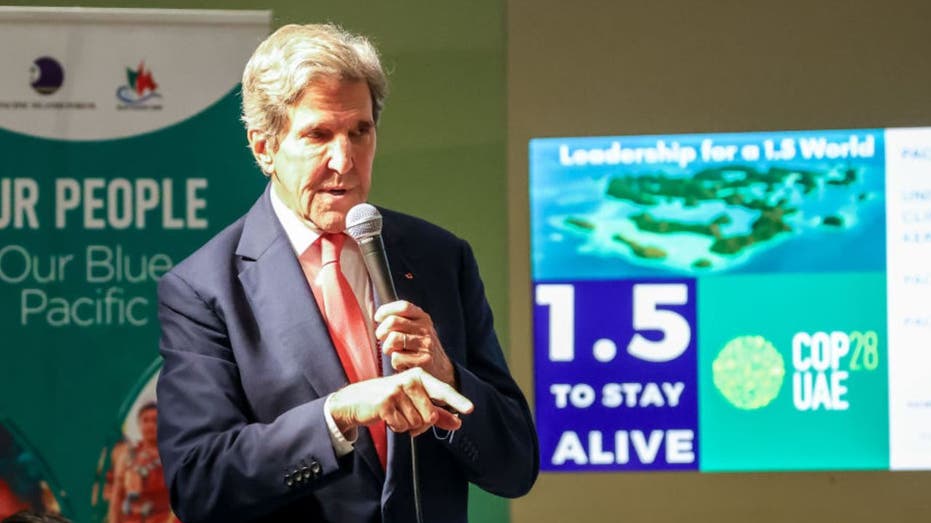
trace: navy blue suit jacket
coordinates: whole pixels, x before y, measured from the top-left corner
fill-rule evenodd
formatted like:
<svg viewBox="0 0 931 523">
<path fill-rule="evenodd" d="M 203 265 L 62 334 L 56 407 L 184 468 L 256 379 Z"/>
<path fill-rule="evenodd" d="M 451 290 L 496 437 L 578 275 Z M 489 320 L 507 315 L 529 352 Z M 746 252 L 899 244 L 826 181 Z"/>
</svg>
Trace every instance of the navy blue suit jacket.
<svg viewBox="0 0 931 523">
<path fill-rule="evenodd" d="M 326 327 L 285 232 L 273 213 L 267 190 L 249 212 L 164 276 L 159 285 L 160 350 L 165 362 L 158 384 L 160 454 L 174 509 L 183 523 L 220 522 L 413 522 L 409 435 L 389 433 L 388 470 L 382 470 L 367 430 L 361 430 L 354 452 L 337 459 L 324 421 L 323 404 L 327 395 L 348 383 Z M 437 227 L 410 216 L 383 210 L 383 236 L 399 296 L 429 312 L 446 352 L 457 369 L 461 392 L 476 405 L 450 443 L 427 432 L 416 439 L 425 521 L 432 522 L 466 522 L 468 482 L 499 495 L 513 497 L 528 492 L 538 473 L 538 445 L 528 405 L 509 373 L 493 328 L 492 316 L 471 250 L 466 242 Z"/>
</svg>

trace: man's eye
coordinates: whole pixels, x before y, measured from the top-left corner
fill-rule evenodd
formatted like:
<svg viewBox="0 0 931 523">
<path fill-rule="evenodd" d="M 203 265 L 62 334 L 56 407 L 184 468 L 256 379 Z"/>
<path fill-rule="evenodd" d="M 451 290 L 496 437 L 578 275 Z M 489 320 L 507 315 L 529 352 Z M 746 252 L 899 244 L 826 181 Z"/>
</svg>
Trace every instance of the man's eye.
<svg viewBox="0 0 931 523">
<path fill-rule="evenodd" d="M 351 132 L 350 135 L 354 138 L 359 138 L 370 134 L 373 128 L 369 125 L 361 125 L 356 130 Z"/>
<path fill-rule="evenodd" d="M 328 138 L 329 134 L 325 131 L 319 130 L 312 130 L 307 132 L 304 136 L 307 139 L 315 142 L 324 141 Z"/>
</svg>

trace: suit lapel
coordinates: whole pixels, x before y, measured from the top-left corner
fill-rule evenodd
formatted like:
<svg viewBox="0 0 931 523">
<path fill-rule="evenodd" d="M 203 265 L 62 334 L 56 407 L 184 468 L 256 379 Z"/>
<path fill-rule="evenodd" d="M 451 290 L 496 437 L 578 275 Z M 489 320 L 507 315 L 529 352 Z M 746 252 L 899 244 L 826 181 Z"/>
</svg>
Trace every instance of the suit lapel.
<svg viewBox="0 0 931 523">
<path fill-rule="evenodd" d="M 319 398 L 345 385 L 347 380 L 329 336 L 327 328 L 288 239 L 271 206 L 267 189 L 247 215 L 237 253 L 243 259 L 243 267 L 239 276 L 263 339 L 269 339 L 269 350 L 280 353 L 283 358 L 299 367 Z"/>
</svg>

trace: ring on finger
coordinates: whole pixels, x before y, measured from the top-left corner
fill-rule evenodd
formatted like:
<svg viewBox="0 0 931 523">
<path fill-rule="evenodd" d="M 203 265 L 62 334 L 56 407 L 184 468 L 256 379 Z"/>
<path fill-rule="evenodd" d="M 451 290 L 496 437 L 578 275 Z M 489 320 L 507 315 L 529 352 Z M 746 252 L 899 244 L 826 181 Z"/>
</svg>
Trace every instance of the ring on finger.
<svg viewBox="0 0 931 523">
<path fill-rule="evenodd" d="M 402 350 L 407 350 L 407 335 L 406 333 L 402 333 Z"/>
</svg>

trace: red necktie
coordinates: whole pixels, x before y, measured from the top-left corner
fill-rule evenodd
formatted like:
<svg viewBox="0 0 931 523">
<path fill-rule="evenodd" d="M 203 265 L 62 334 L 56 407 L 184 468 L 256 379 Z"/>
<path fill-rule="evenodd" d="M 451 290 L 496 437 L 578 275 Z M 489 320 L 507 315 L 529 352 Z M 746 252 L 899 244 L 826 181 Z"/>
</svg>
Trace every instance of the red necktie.
<svg viewBox="0 0 931 523">
<path fill-rule="evenodd" d="M 342 234 L 324 234 L 300 256 L 301 264 L 319 307 L 324 314 L 329 332 L 341 363 L 351 383 L 378 377 L 379 371 L 362 310 L 358 301 L 340 267 L 340 255 L 346 236 Z M 386 467 L 387 453 L 386 427 L 384 421 L 368 425 L 382 466 Z"/>
</svg>

